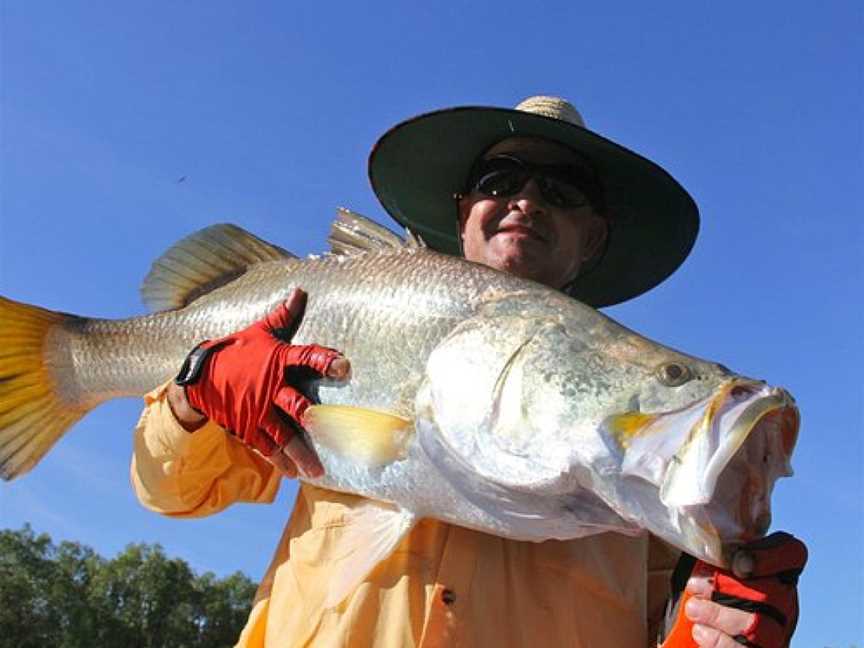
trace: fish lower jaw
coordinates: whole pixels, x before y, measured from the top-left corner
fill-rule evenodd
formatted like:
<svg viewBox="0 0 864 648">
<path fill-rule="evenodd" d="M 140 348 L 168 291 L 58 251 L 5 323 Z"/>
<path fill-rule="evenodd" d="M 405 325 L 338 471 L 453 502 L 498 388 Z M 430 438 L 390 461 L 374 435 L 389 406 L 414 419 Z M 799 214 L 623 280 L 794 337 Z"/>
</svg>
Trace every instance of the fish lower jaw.
<svg viewBox="0 0 864 648">
<path fill-rule="evenodd" d="M 741 520 L 730 518 L 725 510 L 713 510 L 710 504 L 706 506 L 683 507 L 677 511 L 678 519 L 683 522 L 680 529 L 688 544 L 688 551 L 702 560 L 723 568 L 728 568 L 731 559 L 737 549 L 764 536 L 770 527 L 771 521 L 771 512 L 766 508 L 753 520 L 742 524 Z"/>
<path fill-rule="evenodd" d="M 685 444 L 670 460 L 660 487 L 661 500 L 668 506 L 706 505 L 720 497 L 730 504 L 728 493 L 733 492 L 747 497 L 747 501 L 768 496 L 777 477 L 791 475 L 789 459 L 797 438 L 799 415 L 792 399 L 786 391 L 760 385 L 756 392 L 748 385 L 733 385 L 725 391 L 726 402 L 709 404 L 704 416 L 694 425 Z M 737 511 L 744 512 L 744 502 L 737 504 Z M 735 393 L 739 388 L 746 391 Z"/>
</svg>

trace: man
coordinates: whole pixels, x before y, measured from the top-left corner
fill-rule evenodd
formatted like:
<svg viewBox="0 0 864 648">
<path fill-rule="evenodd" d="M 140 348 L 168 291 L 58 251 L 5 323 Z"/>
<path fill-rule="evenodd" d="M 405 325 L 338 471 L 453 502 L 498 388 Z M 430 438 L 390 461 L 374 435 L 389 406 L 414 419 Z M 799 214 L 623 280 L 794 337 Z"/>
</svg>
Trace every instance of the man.
<svg viewBox="0 0 864 648">
<path fill-rule="evenodd" d="M 698 229 L 698 211 L 687 193 L 658 166 L 586 129 L 572 105 L 558 98 L 534 97 L 515 109 L 467 108 L 434 112 L 396 126 L 379 140 L 370 158 L 370 179 L 386 211 L 436 249 L 558 288 L 594 306 L 611 305 L 643 293 L 670 275 L 687 258 Z M 240 646 L 653 646 L 677 552 L 647 539 L 604 534 L 567 542 L 522 543 L 429 520 L 421 521 L 397 549 L 336 609 L 322 604 L 339 557 L 332 550 L 340 536 L 350 532 L 350 516 L 362 499 L 304 485 L 240 640 Z M 285 367 L 301 365 L 338 379 L 348 375 L 349 361 L 328 348 L 291 346 L 276 339 L 274 329 L 290 329 L 302 312 L 303 294 L 298 293 L 266 319 L 216 345 L 195 379 L 166 386 L 151 393 L 137 430 L 132 476 L 140 500 L 151 509 L 179 517 L 211 514 L 236 501 L 272 501 L 282 475 L 318 475 L 323 469 L 312 451 L 281 416 L 300 424 L 308 399 L 283 381 Z M 786 645 L 797 615 L 794 583 L 773 588 L 770 596 L 752 593 L 737 580 L 721 594 L 712 574 L 692 580 L 687 614 L 698 622 L 691 634 L 704 646 L 760 645 L 764 648 Z"/>
</svg>

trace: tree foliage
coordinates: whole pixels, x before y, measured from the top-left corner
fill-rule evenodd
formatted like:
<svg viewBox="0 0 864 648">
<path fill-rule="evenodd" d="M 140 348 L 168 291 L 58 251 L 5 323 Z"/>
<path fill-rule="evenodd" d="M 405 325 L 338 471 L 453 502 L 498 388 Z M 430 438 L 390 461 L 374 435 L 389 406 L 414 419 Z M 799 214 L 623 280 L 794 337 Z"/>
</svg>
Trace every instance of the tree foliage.
<svg viewBox="0 0 864 648">
<path fill-rule="evenodd" d="M 234 645 L 249 613 L 256 585 L 240 572 L 221 579 L 208 572 L 199 576 L 193 573 L 185 561 L 166 556 L 160 545 L 132 544 L 113 559 L 106 559 L 79 543 L 63 541 L 56 547 L 47 534 L 36 535 L 28 525 L 21 530 L 0 530 L 0 647 L 31 648 L 88 648 L 93 646 L 132 648 L 213 648 Z"/>
</svg>

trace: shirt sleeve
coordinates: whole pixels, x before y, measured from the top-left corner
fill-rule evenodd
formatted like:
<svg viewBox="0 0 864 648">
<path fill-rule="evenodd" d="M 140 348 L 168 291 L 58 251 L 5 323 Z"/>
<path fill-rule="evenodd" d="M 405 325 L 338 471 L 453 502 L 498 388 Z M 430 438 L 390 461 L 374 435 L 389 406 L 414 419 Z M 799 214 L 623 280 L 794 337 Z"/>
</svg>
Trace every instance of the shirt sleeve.
<svg viewBox="0 0 864 648">
<path fill-rule="evenodd" d="M 139 501 L 149 510 L 175 517 L 201 517 L 220 511 L 235 502 L 273 502 L 282 476 L 274 466 L 255 451 L 245 446 L 212 421 L 190 434 L 179 424 L 167 401 L 167 383 L 145 396 L 145 408 L 134 430 L 134 452 L 130 470 L 131 480 Z"/>
</svg>

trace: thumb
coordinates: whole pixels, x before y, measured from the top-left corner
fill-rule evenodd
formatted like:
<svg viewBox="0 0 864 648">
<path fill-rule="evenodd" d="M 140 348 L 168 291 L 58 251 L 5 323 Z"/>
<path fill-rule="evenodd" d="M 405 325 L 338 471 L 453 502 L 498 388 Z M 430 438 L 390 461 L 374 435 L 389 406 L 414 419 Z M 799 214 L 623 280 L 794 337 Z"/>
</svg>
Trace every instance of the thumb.
<svg viewBox="0 0 864 648">
<path fill-rule="evenodd" d="M 748 577 L 762 577 L 782 574 L 786 572 L 803 570 L 807 562 L 808 552 L 805 544 L 797 538 L 785 532 L 777 532 L 742 547 L 733 558 L 733 566 L 736 562 L 745 564 L 749 569 L 742 568 L 741 572 L 749 572 Z"/>
<path fill-rule="evenodd" d="M 306 293 L 299 289 L 295 289 L 286 301 L 282 303 L 256 324 L 262 329 L 271 334 L 284 340 L 290 339 L 296 321 L 302 316 L 306 303 Z"/>
</svg>

